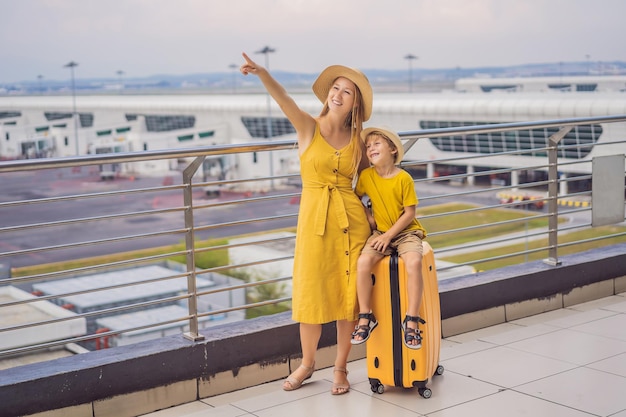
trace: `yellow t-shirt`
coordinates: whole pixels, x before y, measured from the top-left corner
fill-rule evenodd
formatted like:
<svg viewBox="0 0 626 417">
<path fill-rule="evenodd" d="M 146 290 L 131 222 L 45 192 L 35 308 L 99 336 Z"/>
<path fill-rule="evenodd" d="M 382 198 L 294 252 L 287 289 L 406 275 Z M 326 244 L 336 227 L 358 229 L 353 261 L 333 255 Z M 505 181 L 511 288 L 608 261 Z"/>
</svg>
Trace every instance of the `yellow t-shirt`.
<svg viewBox="0 0 626 417">
<path fill-rule="evenodd" d="M 357 182 L 356 191 L 357 195 L 361 197 L 366 195 L 370 198 L 372 205 L 372 211 L 379 231 L 384 233 L 390 229 L 393 224 L 397 221 L 404 211 L 405 206 L 418 206 L 418 198 L 415 189 L 415 185 L 411 176 L 405 171 L 401 169 L 399 173 L 391 178 L 383 178 L 378 175 L 374 167 L 368 167 L 362 171 Z M 426 232 L 424 228 L 418 220 L 414 219 L 404 230 L 421 230 L 426 237 Z"/>
</svg>

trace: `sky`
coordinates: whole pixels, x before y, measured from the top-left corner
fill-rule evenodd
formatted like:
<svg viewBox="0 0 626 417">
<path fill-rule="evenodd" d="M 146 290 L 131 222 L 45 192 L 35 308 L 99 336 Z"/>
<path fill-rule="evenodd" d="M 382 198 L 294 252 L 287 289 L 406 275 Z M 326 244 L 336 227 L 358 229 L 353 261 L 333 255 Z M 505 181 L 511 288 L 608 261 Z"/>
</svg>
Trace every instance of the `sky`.
<svg viewBox="0 0 626 417">
<path fill-rule="evenodd" d="M 626 61 L 626 24 L 626 1 L 621 0 L 159 0 L 0 0 L 0 83 L 36 80 L 40 76 L 47 80 L 68 80 L 71 71 L 63 66 L 72 61 L 76 62 L 75 75 L 77 79 L 119 77 L 118 70 L 127 78 L 164 74 L 176 75 L 233 71 L 230 66 L 242 64 L 241 52 L 247 52 L 263 66 L 267 57 L 270 69 L 316 74 L 328 65 L 341 64 L 363 69 L 404 69 L 411 65 L 413 69 L 468 68 L 536 63 Z M 267 45 L 276 51 L 266 55 L 255 53 Z M 404 59 L 409 54 L 416 56 L 414 60 Z"/>
</svg>

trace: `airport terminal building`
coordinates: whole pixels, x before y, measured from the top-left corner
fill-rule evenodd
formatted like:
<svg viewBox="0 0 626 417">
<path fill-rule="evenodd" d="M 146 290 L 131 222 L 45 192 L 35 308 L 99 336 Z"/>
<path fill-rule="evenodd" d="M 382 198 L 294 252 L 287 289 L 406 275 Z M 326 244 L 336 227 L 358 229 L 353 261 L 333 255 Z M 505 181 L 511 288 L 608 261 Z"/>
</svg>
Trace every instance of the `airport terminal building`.
<svg viewBox="0 0 626 417">
<path fill-rule="evenodd" d="M 70 96 L 0 96 L 0 159 L 77 156 L 78 155 L 128 152 L 174 148 L 192 148 L 281 140 L 295 140 L 295 131 L 276 104 L 268 101 L 265 94 L 227 94 L 221 95 L 96 95 L 76 97 L 76 112 Z M 626 76 L 588 76 L 499 79 L 457 79 L 455 90 L 436 93 L 375 93 L 373 117 L 366 125 L 386 125 L 400 132 L 411 132 L 427 129 L 531 121 L 616 115 L 626 113 Z M 499 159 L 502 167 L 531 166 L 534 155 L 518 152 L 547 144 L 547 138 L 559 129 L 518 130 L 505 133 L 443 136 L 418 141 L 405 155 L 405 161 L 422 161 L 428 177 L 453 173 L 473 173 L 495 167 L 482 167 L 474 160 L 463 161 L 463 157 L 507 151 L 519 153 Z M 592 157 L 626 152 L 623 144 L 610 144 L 626 137 L 626 124 L 577 125 L 561 140 L 559 157 L 563 160 L 589 161 L 590 164 L 562 165 L 562 176 L 586 175 L 590 172 Z M 300 170 L 296 149 L 259 154 L 251 153 L 206 159 L 203 171 L 205 178 L 230 179 L 293 174 Z M 179 168 L 171 161 L 154 161 L 149 164 L 139 162 L 101 168 L 103 180 L 123 175 L 159 175 Z M 315 115 L 321 106 L 313 94 L 293 94 L 294 98 L 303 109 Z M 539 171 L 516 174 L 499 180 L 512 184 L 533 180 L 543 175 Z M 433 159 L 455 159 L 449 163 L 430 164 Z M 569 150 L 567 145 L 585 145 Z M 262 181 L 256 187 L 268 187 Z"/>
</svg>

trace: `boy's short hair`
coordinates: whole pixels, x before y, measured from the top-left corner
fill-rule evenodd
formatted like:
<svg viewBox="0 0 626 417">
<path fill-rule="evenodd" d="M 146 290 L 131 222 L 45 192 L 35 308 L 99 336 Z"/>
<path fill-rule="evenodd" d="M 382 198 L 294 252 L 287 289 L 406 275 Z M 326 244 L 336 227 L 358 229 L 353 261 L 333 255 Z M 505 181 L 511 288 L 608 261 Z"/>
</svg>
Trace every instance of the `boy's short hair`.
<svg viewBox="0 0 626 417">
<path fill-rule="evenodd" d="M 398 134 L 394 131 L 387 128 L 381 127 L 369 127 L 362 130 L 361 135 L 360 135 L 363 142 L 365 143 L 368 136 L 375 134 L 383 137 L 390 141 L 396 148 L 397 152 L 395 160 L 395 165 L 400 164 L 404 156 L 404 149 L 402 143 Z"/>
</svg>

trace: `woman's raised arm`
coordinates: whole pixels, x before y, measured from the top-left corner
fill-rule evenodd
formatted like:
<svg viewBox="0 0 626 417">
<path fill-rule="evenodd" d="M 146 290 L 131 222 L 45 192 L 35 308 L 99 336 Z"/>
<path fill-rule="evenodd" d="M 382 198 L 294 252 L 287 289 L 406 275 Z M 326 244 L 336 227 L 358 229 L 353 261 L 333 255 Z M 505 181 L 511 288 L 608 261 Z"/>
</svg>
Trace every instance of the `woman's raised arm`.
<svg viewBox="0 0 626 417">
<path fill-rule="evenodd" d="M 315 119 L 309 114 L 301 110 L 296 103 L 280 83 L 277 82 L 265 68 L 259 65 L 249 58 L 248 54 L 242 53 L 245 63 L 240 66 L 241 73 L 245 75 L 252 74 L 257 75 L 270 95 L 277 103 L 285 115 L 293 125 L 297 133 L 301 153 L 303 145 L 308 145 L 314 133 L 315 125 Z"/>
</svg>

